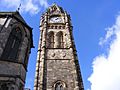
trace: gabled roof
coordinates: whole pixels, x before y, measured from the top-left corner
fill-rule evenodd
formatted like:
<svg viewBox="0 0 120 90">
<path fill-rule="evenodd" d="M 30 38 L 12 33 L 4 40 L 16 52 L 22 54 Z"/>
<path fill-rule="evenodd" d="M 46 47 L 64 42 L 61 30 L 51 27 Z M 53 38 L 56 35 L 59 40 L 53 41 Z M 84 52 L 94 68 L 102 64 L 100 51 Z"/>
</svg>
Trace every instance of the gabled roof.
<svg viewBox="0 0 120 90">
<path fill-rule="evenodd" d="M 7 16 L 12 17 L 13 17 L 19 21 L 27 27 L 27 28 L 32 29 L 31 27 L 27 25 L 27 24 L 18 11 L 14 11 L 16 12 L 0 12 L 0 18 L 3 17 Z"/>
<path fill-rule="evenodd" d="M 32 33 L 32 28 L 28 25 L 27 24 L 18 11 L 14 11 L 16 12 L 0 12 L 0 18 L 5 17 L 9 17 L 14 18 L 18 21 L 20 22 L 26 27 L 30 30 L 31 40 L 31 47 L 35 47 L 33 45 L 33 41 L 32 36 L 33 38 Z"/>
</svg>

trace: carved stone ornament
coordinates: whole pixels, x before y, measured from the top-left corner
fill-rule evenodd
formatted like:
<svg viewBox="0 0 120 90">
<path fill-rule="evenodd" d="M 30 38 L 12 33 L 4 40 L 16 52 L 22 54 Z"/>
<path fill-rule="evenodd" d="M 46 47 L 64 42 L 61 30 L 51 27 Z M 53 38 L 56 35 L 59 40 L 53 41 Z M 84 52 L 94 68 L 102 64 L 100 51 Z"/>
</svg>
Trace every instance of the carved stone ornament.
<svg viewBox="0 0 120 90">
<path fill-rule="evenodd" d="M 51 53 L 51 56 L 54 57 L 55 55 L 55 53 Z"/>
<path fill-rule="evenodd" d="M 66 57 L 66 53 L 63 53 L 63 57 Z"/>
</svg>

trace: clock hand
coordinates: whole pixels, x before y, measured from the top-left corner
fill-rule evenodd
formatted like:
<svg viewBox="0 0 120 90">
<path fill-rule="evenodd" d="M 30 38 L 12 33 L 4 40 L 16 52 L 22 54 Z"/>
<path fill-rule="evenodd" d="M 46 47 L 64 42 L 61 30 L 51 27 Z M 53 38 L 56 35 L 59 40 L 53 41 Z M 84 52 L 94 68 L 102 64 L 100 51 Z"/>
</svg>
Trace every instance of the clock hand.
<svg viewBox="0 0 120 90">
<path fill-rule="evenodd" d="M 58 18 L 55 18 L 55 20 L 58 20 Z"/>
</svg>

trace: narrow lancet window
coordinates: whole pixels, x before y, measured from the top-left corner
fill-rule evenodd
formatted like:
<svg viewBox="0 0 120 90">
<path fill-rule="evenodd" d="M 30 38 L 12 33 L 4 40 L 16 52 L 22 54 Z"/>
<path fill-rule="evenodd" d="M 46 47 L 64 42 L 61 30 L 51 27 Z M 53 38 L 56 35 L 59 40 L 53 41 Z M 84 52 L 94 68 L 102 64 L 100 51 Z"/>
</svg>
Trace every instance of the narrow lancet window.
<svg viewBox="0 0 120 90">
<path fill-rule="evenodd" d="M 49 32 L 48 39 L 48 45 L 49 43 L 48 47 L 50 48 L 54 48 L 54 32 Z"/>
<path fill-rule="evenodd" d="M 22 32 L 21 32 L 20 28 L 14 28 L 11 32 L 8 39 L 4 50 L 1 58 L 4 59 L 11 60 L 15 60 L 17 57 L 19 47 L 21 43 L 22 36 Z"/>
<path fill-rule="evenodd" d="M 62 32 L 58 32 L 57 35 L 57 48 L 63 48 L 64 46 L 63 37 L 63 33 Z"/>
<path fill-rule="evenodd" d="M 56 84 L 55 89 L 56 90 L 63 90 L 63 86 L 60 82 Z"/>
</svg>

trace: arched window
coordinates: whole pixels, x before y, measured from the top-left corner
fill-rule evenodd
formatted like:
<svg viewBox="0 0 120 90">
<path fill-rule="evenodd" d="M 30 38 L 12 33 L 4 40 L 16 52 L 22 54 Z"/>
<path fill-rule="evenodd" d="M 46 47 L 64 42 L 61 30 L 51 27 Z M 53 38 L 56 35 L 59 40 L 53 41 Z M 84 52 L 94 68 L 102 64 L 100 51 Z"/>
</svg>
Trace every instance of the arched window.
<svg viewBox="0 0 120 90">
<path fill-rule="evenodd" d="M 5 84 L 1 85 L 1 86 L 0 90 L 8 90 L 7 84 Z"/>
<path fill-rule="evenodd" d="M 48 37 L 48 45 L 49 43 L 48 47 L 50 48 L 54 48 L 54 32 L 50 31 L 52 32 L 49 32 Z"/>
<path fill-rule="evenodd" d="M 55 89 L 56 90 L 63 90 L 63 86 L 59 81 L 57 84 L 56 82 Z"/>
<path fill-rule="evenodd" d="M 14 28 L 11 32 L 8 39 L 4 50 L 2 55 L 2 59 L 6 59 L 5 60 L 7 59 L 8 60 L 15 60 L 17 57 L 19 47 L 21 43 L 22 36 L 22 32 L 21 32 L 20 28 L 16 27 L 18 28 Z"/>
<path fill-rule="evenodd" d="M 56 34 L 57 38 L 57 48 L 63 48 L 64 46 L 63 37 L 63 33 L 61 32 L 59 32 Z"/>
</svg>

